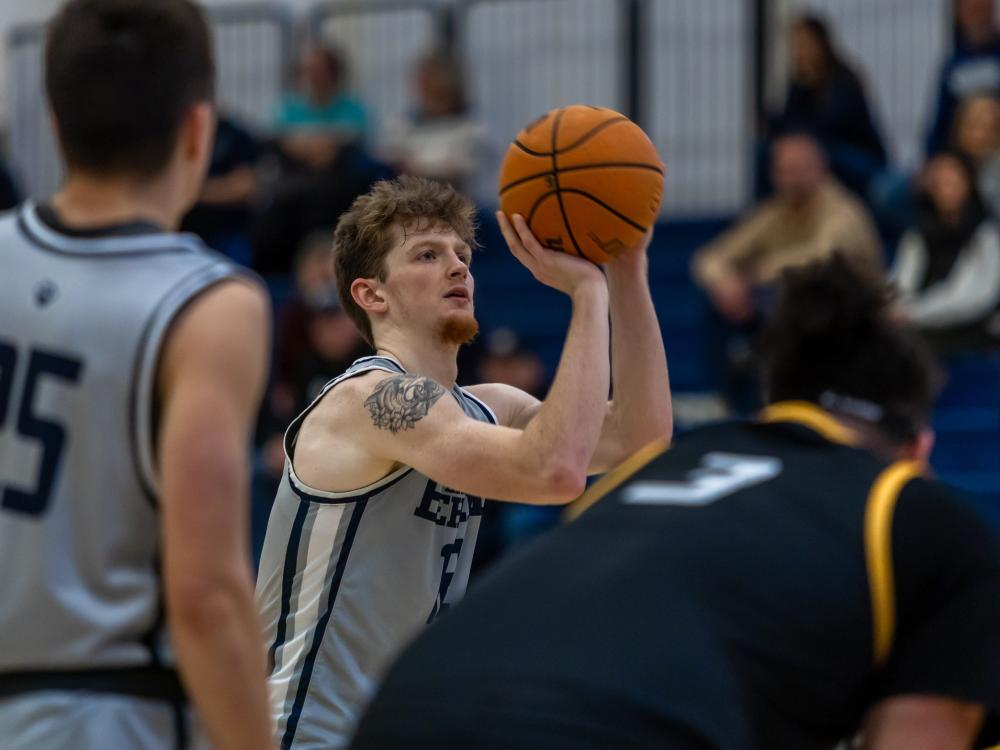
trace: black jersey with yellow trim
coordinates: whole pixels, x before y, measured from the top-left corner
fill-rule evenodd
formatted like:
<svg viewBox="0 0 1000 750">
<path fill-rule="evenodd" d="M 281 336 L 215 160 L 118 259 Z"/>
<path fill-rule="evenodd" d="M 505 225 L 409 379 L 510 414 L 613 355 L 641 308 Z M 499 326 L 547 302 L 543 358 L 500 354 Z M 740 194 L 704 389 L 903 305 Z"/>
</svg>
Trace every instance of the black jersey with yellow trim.
<svg viewBox="0 0 1000 750">
<path fill-rule="evenodd" d="M 1000 561 L 995 534 L 941 484 L 921 477 L 921 466 L 910 462 L 886 464 L 858 446 L 857 436 L 819 408 L 806 403 L 781 403 L 766 410 L 759 421 L 721 424 L 690 432 L 669 449 L 652 445 L 582 500 L 580 516 L 482 582 L 464 602 L 414 644 L 388 676 L 362 727 L 391 723 L 406 727 L 411 741 L 436 742 L 438 730 L 487 710 L 492 718 L 490 742 L 497 742 L 504 725 L 550 737 L 556 725 L 592 744 L 563 743 L 560 747 L 658 747 L 665 725 L 692 733 L 706 747 L 724 750 L 827 748 L 856 732 L 867 710 L 883 698 L 909 693 L 942 694 L 1000 709 Z M 463 735 L 463 747 L 479 748 L 475 726 Z M 449 701 L 423 701 L 421 696 L 450 695 Z M 421 721 L 405 720 L 415 710 Z"/>
</svg>

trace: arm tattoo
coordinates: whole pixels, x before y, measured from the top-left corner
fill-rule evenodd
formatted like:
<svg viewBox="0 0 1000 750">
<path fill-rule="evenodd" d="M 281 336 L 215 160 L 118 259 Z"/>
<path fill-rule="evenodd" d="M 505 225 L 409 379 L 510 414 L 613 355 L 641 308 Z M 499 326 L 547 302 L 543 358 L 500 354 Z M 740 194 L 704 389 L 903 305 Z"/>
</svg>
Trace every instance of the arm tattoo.
<svg viewBox="0 0 1000 750">
<path fill-rule="evenodd" d="M 412 428 L 446 392 L 444 388 L 434 380 L 422 376 L 403 374 L 381 380 L 364 403 L 370 413 L 374 425 L 381 429 L 386 429 L 393 433 Z"/>
</svg>

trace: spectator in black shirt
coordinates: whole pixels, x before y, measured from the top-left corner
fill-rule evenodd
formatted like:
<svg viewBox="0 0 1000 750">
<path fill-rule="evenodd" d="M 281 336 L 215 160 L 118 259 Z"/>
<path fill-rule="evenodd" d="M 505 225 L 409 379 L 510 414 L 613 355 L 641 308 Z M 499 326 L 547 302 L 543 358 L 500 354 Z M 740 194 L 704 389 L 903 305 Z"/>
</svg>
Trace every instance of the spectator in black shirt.
<svg viewBox="0 0 1000 750">
<path fill-rule="evenodd" d="M 790 36 L 790 80 L 784 106 L 771 125 L 773 132 L 803 131 L 812 134 L 824 147 L 831 170 L 840 181 L 862 196 L 867 196 L 870 181 L 887 165 L 887 155 L 871 109 L 861 77 L 843 58 L 835 46 L 826 22 L 814 16 L 804 16 L 792 24 Z"/>
</svg>

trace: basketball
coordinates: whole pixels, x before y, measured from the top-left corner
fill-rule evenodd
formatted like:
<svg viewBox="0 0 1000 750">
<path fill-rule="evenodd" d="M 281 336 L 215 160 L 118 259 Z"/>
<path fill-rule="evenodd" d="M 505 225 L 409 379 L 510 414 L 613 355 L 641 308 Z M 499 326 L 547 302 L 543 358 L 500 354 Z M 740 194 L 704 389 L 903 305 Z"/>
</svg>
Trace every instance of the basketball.
<svg viewBox="0 0 1000 750">
<path fill-rule="evenodd" d="M 509 216 L 521 213 L 539 242 L 548 248 L 578 255 L 602 265 L 620 251 L 639 242 L 658 216 L 662 195 L 664 167 L 652 142 L 640 127 L 615 110 L 584 105 L 573 105 L 553 110 L 524 128 L 509 147 L 502 163 L 499 180 L 500 209 Z"/>
</svg>

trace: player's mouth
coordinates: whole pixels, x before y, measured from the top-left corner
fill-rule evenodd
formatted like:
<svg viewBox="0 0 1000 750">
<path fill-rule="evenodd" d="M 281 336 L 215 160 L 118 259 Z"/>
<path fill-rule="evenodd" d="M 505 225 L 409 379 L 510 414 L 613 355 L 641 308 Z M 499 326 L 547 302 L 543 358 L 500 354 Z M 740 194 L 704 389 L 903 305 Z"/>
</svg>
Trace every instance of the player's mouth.
<svg viewBox="0 0 1000 750">
<path fill-rule="evenodd" d="M 466 301 L 470 301 L 470 296 L 468 290 L 464 287 L 453 287 L 445 296 L 446 299 L 458 299 Z"/>
</svg>

